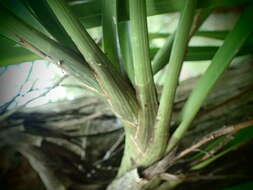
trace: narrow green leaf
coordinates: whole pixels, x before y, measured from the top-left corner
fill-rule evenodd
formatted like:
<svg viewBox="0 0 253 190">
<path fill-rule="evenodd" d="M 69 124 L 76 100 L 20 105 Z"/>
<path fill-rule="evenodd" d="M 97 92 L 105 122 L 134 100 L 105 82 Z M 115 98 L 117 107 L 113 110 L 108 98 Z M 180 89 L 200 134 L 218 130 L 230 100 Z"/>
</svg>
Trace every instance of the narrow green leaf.
<svg viewBox="0 0 253 190">
<path fill-rule="evenodd" d="M 31 0 L 21 0 L 23 1 L 29 4 L 29 5 L 33 11 L 37 19 L 45 28 L 59 43 L 63 44 L 67 47 L 71 48 L 72 49 L 76 49 L 76 47 L 61 25 L 58 21 L 54 14 L 48 5 L 46 0 L 41 0 L 37 1 Z"/>
<path fill-rule="evenodd" d="M 161 38 L 162 39 L 163 38 L 167 38 L 171 35 L 173 34 L 171 33 L 162 33 L 156 32 L 158 33 L 149 33 L 149 40 L 151 40 Z"/>
<path fill-rule="evenodd" d="M 0 50 L 0 65 L 1 67 L 10 65 L 15 64 L 32 61 L 40 59 L 40 57 L 33 53 L 25 49 L 16 43 L 0 35 L 0 45 L 1 43 Z"/>
<path fill-rule="evenodd" d="M 154 74 L 155 74 L 165 66 L 168 62 L 170 58 L 170 55 L 173 43 L 175 36 L 175 32 L 168 37 L 167 38 L 164 44 L 155 55 L 152 61 L 152 67 Z"/>
<path fill-rule="evenodd" d="M 126 72 L 132 84 L 135 84 L 134 77 L 134 72 L 133 59 L 131 43 L 130 36 L 130 26 L 129 22 L 123 22 L 119 24 L 119 37 L 120 47 L 122 58 L 122 62 L 124 69 Z"/>
<path fill-rule="evenodd" d="M 222 40 L 224 40 L 227 35 L 229 32 L 230 31 L 198 31 L 197 33 L 196 31 L 196 36 L 198 36 L 210 38 Z"/>
<path fill-rule="evenodd" d="M 186 0 L 184 8 L 182 11 L 177 29 L 177 31 L 175 35 L 175 39 L 173 45 L 167 72 L 165 74 L 165 82 L 161 96 L 160 103 L 156 120 L 157 121 L 155 127 L 156 131 L 155 132 L 155 138 L 157 141 L 156 146 L 163 146 L 165 150 L 166 148 L 168 138 L 168 134 L 169 130 L 172 111 L 173 104 L 180 73 L 189 38 L 188 38 L 191 28 L 193 22 L 194 14 L 196 7 L 196 0 Z"/>
<path fill-rule="evenodd" d="M 237 148 L 239 147 L 237 146 L 233 146 L 235 147 L 231 147 L 223 151 L 216 155 L 211 157 L 211 158 L 200 163 L 192 167 L 191 170 L 196 170 L 201 169 L 205 167 L 213 162 L 224 155 Z"/>
<path fill-rule="evenodd" d="M 212 46 L 190 46 L 189 48 L 188 46 L 187 52 L 185 56 L 184 61 L 200 61 L 211 60 L 219 48 L 220 47 Z M 251 53 L 251 50 L 253 50 L 253 48 L 245 48 L 244 51 L 241 51 L 237 54 L 239 55 L 243 55 Z M 152 48 L 150 51 L 151 57 L 158 51 L 160 51 L 156 48 Z"/>
<path fill-rule="evenodd" d="M 167 64 L 170 59 L 170 55 L 172 46 L 175 36 L 176 31 L 166 39 L 165 43 L 161 49 L 160 47 L 160 49 L 155 56 L 152 62 L 152 66 L 154 74 L 155 74 L 159 71 Z M 189 35 L 188 35 L 190 40 L 192 37 L 202 24 L 211 13 L 213 9 L 211 8 L 205 8 L 207 9 L 202 9 L 198 10 L 197 14 L 196 14 L 195 18 L 191 27 L 191 31 Z"/>
<path fill-rule="evenodd" d="M 31 25 L 38 30 L 44 33 L 45 35 L 46 31 L 43 26 L 39 23 L 37 19 L 33 16 L 22 2 L 18 0 L 2 0 L 1 2 L 0 0 L 0 4 L 7 9 L 13 13 L 11 14 L 13 14 L 18 17 L 23 21 L 30 24 Z"/>
<path fill-rule="evenodd" d="M 93 27 L 101 25 L 102 0 L 90 0 L 88 1 L 83 1 L 83 3 L 79 4 L 72 4 L 72 6 L 74 11 L 81 20 L 83 24 L 87 27 Z M 185 0 L 147 0 L 147 16 L 150 16 L 172 12 L 176 12 L 182 10 L 183 6 L 184 6 Z M 253 1 L 251 0 L 201 0 L 203 1 L 198 1 L 198 8 L 202 8 L 222 6 L 231 6 L 249 2 Z M 126 0 L 120 0 L 119 3 L 119 22 L 128 20 L 129 18 L 129 8 L 128 1 Z"/>
<path fill-rule="evenodd" d="M 217 51 L 218 51 L 219 47 L 213 46 L 192 46 L 188 47 L 186 56 L 185 57 L 184 61 L 200 61 L 211 60 L 214 56 Z M 253 50 L 253 46 L 248 46 L 247 44 L 245 45 L 244 45 L 236 55 L 237 56 L 241 56 L 248 55 L 252 54 Z M 158 50 L 158 48 L 151 48 L 150 51 L 151 58 L 154 57 L 154 56 Z"/>
<path fill-rule="evenodd" d="M 43 34 L 22 21 L 16 17 L 7 10 L 0 5 L 0 34 L 18 43 L 22 46 L 28 49 L 43 58 L 53 62 L 54 63 L 82 81 L 86 86 L 95 91 L 100 90 L 94 76 L 90 68 L 82 57 L 63 47 L 53 40 L 49 38 Z"/>
<path fill-rule="evenodd" d="M 103 46 L 105 54 L 106 54 L 116 69 L 116 70 L 120 71 L 121 70 L 120 65 L 120 57 L 118 31 L 118 17 L 117 12 L 118 4 L 118 0 L 103 0 L 102 15 L 102 20 L 103 40 Z"/>
<path fill-rule="evenodd" d="M 175 146 L 183 136 L 189 127 L 192 121 L 199 110 L 202 104 L 214 85 L 218 80 L 225 70 L 229 65 L 234 57 L 238 52 L 246 40 L 253 31 L 253 27 L 251 23 L 253 16 L 253 4 L 246 9 L 242 15 L 234 28 L 227 36 L 223 45 L 219 49 L 215 55 L 213 59 L 211 64 L 205 73 L 201 78 L 197 86 L 193 91 L 186 103 L 183 109 L 182 114 L 181 122 L 179 126 L 174 133 L 171 139 L 169 144 L 168 149 L 169 150 Z"/>
<path fill-rule="evenodd" d="M 208 31 L 204 30 L 202 31 L 198 31 L 193 35 L 196 36 L 205 37 L 215 39 L 224 40 L 229 31 Z M 149 35 L 149 39 L 166 38 L 173 34 L 171 33 L 150 33 Z"/>
</svg>

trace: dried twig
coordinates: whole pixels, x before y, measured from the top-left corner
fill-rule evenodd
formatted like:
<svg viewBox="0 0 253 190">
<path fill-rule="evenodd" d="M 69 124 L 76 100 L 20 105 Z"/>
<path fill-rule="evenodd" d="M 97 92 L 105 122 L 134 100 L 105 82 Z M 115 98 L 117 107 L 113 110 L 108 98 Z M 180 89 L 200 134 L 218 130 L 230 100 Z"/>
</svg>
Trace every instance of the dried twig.
<svg viewBox="0 0 253 190">
<path fill-rule="evenodd" d="M 248 121 L 240 123 L 239 124 L 230 126 L 226 128 L 215 131 L 204 137 L 198 142 L 180 153 L 176 156 L 174 156 L 175 152 L 175 149 L 167 155 L 164 158 L 148 168 L 144 170 L 143 175 L 149 179 L 162 173 L 163 173 L 172 165 L 178 160 L 183 157 L 196 150 L 200 147 L 208 142 L 217 138 L 224 135 L 229 134 L 235 133 L 244 128 L 245 128 L 249 127 L 253 125 L 253 119 Z"/>
<path fill-rule="evenodd" d="M 47 88 L 49 89 L 38 96 L 35 97 L 31 99 L 22 105 L 18 107 L 7 112 L 0 116 L 0 121 L 3 121 L 4 120 L 13 114 L 21 110 L 25 107 L 30 103 L 37 99 L 42 97 L 49 93 L 52 90 L 58 86 L 62 81 L 68 77 L 68 75 L 63 76 L 61 79 L 60 79 L 52 86 L 49 88 Z"/>
<path fill-rule="evenodd" d="M 0 106 L 0 113 L 2 113 L 6 112 L 6 109 L 7 111 L 9 107 L 15 100 L 16 102 L 16 99 L 22 95 L 21 92 L 23 89 L 25 84 L 27 83 L 31 76 L 31 74 L 33 70 L 33 61 L 32 63 L 29 70 L 25 80 L 21 85 L 19 89 L 17 94 L 9 101 Z M 31 91 L 30 89 L 28 92 Z"/>
<path fill-rule="evenodd" d="M 112 154 L 123 141 L 125 136 L 125 135 L 126 134 L 122 133 L 118 140 L 114 143 L 112 147 L 107 151 L 103 158 L 103 160 L 106 160 L 110 158 Z"/>
<path fill-rule="evenodd" d="M 230 142 L 233 138 L 233 136 L 229 135 L 227 136 L 225 136 L 227 137 L 214 148 L 208 152 L 200 159 L 193 163 L 191 164 L 194 165 L 202 161 L 206 160 L 211 157 L 217 152 L 220 150 Z"/>
<path fill-rule="evenodd" d="M 175 161 L 185 156 L 191 152 L 197 149 L 208 142 L 217 138 L 224 135 L 228 134 L 235 133 L 244 128 L 245 128 L 249 127 L 253 125 L 253 120 L 248 120 L 250 121 L 243 122 L 236 125 L 233 125 L 213 132 L 204 137 L 198 142 L 190 147 L 186 149 L 176 156 L 174 160 Z"/>
<path fill-rule="evenodd" d="M 149 167 L 143 171 L 143 175 L 146 177 L 144 178 L 151 179 L 155 176 L 159 175 L 165 172 L 167 169 L 172 163 L 174 159 L 173 159 L 175 156 L 176 152 L 176 148 L 175 148 L 170 152 L 161 160 Z"/>
</svg>

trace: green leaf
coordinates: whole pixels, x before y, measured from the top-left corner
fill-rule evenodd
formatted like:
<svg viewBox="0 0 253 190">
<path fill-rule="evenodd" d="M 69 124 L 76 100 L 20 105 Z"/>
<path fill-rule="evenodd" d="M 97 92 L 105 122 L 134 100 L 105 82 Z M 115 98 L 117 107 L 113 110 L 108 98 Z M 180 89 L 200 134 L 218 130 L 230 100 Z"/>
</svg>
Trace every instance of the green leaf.
<svg viewBox="0 0 253 190">
<path fill-rule="evenodd" d="M 0 45 L 1 43 L 0 50 L 0 65 L 1 67 L 10 65 L 15 64 L 32 61 L 40 59 L 40 57 L 17 44 L 17 43 L 10 40 L 0 35 Z"/>
<path fill-rule="evenodd" d="M 70 74 L 71 74 L 82 81 L 84 85 L 95 91 L 99 90 L 98 85 L 93 73 L 90 68 L 85 61 L 80 55 L 76 54 L 72 51 L 70 51 L 53 40 L 44 35 L 44 34 L 25 23 L 23 21 L 16 17 L 9 11 L 0 5 L 0 34 L 14 41 L 24 47 L 35 53 L 44 59 L 46 59 L 56 64 L 65 70 Z"/>
<path fill-rule="evenodd" d="M 13 14 L 18 17 L 23 21 L 30 24 L 31 25 L 38 30 L 44 33 L 45 35 L 46 31 L 44 28 L 29 11 L 26 7 L 21 1 L 17 0 L 2 0 L 4 1 L 0 1 L 0 5 L 1 4 L 7 9 L 13 13 L 11 14 Z"/>
<path fill-rule="evenodd" d="M 183 109 L 182 113 L 181 122 L 179 126 L 174 133 L 170 141 L 168 149 L 170 150 L 176 145 L 186 132 L 195 116 L 214 85 L 218 80 L 229 65 L 234 57 L 238 52 L 252 32 L 253 30 L 253 25 L 251 24 L 253 15 L 253 5 L 251 5 L 243 12 L 239 20 L 234 28 L 227 36 L 223 45 L 219 49 L 212 60 L 212 62 L 205 73 L 201 78 L 197 85 L 194 89 L 186 103 Z"/>
<path fill-rule="evenodd" d="M 106 54 L 116 69 L 116 70 L 120 71 L 121 70 L 120 65 L 120 50 L 119 46 L 118 27 L 118 16 L 117 12 L 118 4 L 118 0 L 101 0 L 103 1 L 102 14 L 102 20 L 103 40 L 103 46 L 105 54 Z"/>
<path fill-rule="evenodd" d="M 176 31 L 166 39 L 165 43 L 155 56 L 152 62 L 152 68 L 155 75 L 158 71 L 159 71 L 168 63 L 170 59 L 170 55 L 173 42 L 176 35 L 174 34 L 178 32 Z M 196 12 L 193 23 L 191 27 L 191 30 L 188 36 L 187 35 L 188 39 L 191 39 L 192 37 L 206 19 L 211 13 L 213 9 L 211 8 L 204 8 L 206 9 L 201 9 Z"/>
<path fill-rule="evenodd" d="M 93 27 L 101 25 L 102 0 L 90 0 L 88 1 L 83 1 L 83 3 L 79 4 L 73 4 L 72 6 L 74 11 L 81 20 L 85 27 Z M 151 16 L 165 13 L 181 11 L 185 2 L 185 0 L 147 0 L 147 16 Z M 201 1 L 198 1 L 198 8 L 214 7 L 219 6 L 231 6 L 240 4 L 248 2 L 251 2 L 251 0 L 205 0 Z M 128 20 L 129 18 L 129 8 L 128 1 L 126 0 L 120 0 L 118 5 L 119 9 L 119 22 Z"/>
<path fill-rule="evenodd" d="M 134 77 L 134 72 L 133 59 L 131 43 L 130 36 L 130 26 L 129 22 L 123 22 L 119 24 L 119 37 L 120 47 L 122 58 L 122 62 L 124 69 L 126 72 L 128 76 L 128 77 L 133 85 L 135 84 Z"/>
<path fill-rule="evenodd" d="M 230 31 L 198 31 L 197 33 L 196 31 L 196 36 L 198 36 L 210 38 L 222 40 L 224 40 L 227 35 L 229 32 Z"/>
<path fill-rule="evenodd" d="M 51 10 L 46 0 L 41 0 L 37 1 L 31 0 L 22 0 L 30 6 L 30 10 L 34 12 L 32 12 L 36 17 L 37 19 L 53 37 L 59 42 L 67 47 L 69 47 L 73 49 L 76 49 L 76 47 L 70 38 L 61 25 L 58 21 L 54 14 Z"/>
<path fill-rule="evenodd" d="M 186 57 L 185 55 L 184 61 L 197 61 L 212 60 L 212 59 L 218 50 L 220 48 L 216 46 L 190 46 L 189 48 L 188 46 Z M 237 56 L 242 56 L 252 54 L 253 50 L 253 46 L 250 46 L 244 45 L 236 55 Z M 158 49 L 159 48 L 153 48 L 150 50 L 151 58 L 157 53 Z"/>
<path fill-rule="evenodd" d="M 215 39 L 224 40 L 229 31 L 199 31 L 194 34 L 194 36 L 196 36 L 205 37 Z M 169 36 L 173 34 L 169 33 L 150 33 L 149 36 L 150 39 L 165 38 L 169 37 Z"/>
<path fill-rule="evenodd" d="M 154 57 L 152 61 L 152 69 L 154 73 L 155 74 L 165 66 L 168 62 L 170 58 L 171 51 L 175 36 L 175 33 L 173 33 L 167 38 L 164 44 L 157 52 Z"/>
</svg>

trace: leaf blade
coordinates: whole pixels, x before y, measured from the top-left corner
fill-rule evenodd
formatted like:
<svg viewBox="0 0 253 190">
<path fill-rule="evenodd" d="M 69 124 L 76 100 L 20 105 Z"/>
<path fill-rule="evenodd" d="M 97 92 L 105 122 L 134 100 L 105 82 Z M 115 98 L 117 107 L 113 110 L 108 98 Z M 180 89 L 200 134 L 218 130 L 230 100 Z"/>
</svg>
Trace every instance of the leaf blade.
<svg viewBox="0 0 253 190">
<path fill-rule="evenodd" d="M 181 122 L 179 126 L 173 134 L 168 147 L 167 150 L 171 150 L 179 141 L 183 136 L 189 127 L 192 121 L 199 110 L 202 104 L 214 85 L 231 62 L 233 58 L 238 52 L 248 37 L 253 31 L 253 27 L 251 23 L 251 20 L 253 16 L 253 5 L 250 5 L 244 12 L 241 16 L 239 20 L 234 28 L 227 36 L 223 45 L 219 49 L 215 55 L 213 59 L 211 64 L 204 75 L 201 78 L 196 88 L 195 87 L 186 103 L 183 109 L 182 114 Z"/>
</svg>

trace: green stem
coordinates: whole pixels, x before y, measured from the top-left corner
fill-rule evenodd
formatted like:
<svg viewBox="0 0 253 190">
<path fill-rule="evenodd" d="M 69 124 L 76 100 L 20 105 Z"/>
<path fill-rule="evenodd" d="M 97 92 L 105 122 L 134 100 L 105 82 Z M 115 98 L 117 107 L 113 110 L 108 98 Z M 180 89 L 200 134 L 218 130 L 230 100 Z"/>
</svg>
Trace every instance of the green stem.
<svg viewBox="0 0 253 190">
<path fill-rule="evenodd" d="M 145 0 L 130 0 L 130 28 L 131 44 L 128 44 L 126 32 L 127 28 L 128 29 L 126 25 L 122 27 L 125 36 L 123 36 L 123 44 L 125 49 L 127 54 L 130 57 L 127 57 L 129 62 L 124 63 L 128 69 L 128 75 L 133 77 L 134 83 L 137 93 L 137 97 L 141 107 L 138 111 L 138 124 L 136 132 L 134 135 L 126 129 L 126 138 L 124 154 L 118 174 L 119 177 L 126 172 L 133 168 L 142 166 L 143 167 L 147 166 L 159 158 L 150 154 L 149 148 L 152 143 L 152 138 L 154 131 L 154 121 L 156 114 L 158 106 L 156 93 L 150 61 L 149 48 L 148 35 L 146 15 L 146 4 Z M 132 54 L 128 52 L 130 47 L 132 47 Z M 131 63 L 131 54 L 133 57 L 133 66 Z"/>
<path fill-rule="evenodd" d="M 186 50 L 189 38 L 189 35 L 193 21 L 195 9 L 196 9 L 196 0 L 187 0 L 181 15 L 172 49 L 171 55 L 169 63 L 168 68 L 165 74 L 166 77 L 164 87 L 161 96 L 160 104 L 157 116 L 157 121 L 155 127 L 156 131 L 155 132 L 155 141 L 156 139 L 155 147 L 162 146 L 165 150 L 167 143 L 168 135 L 170 124 L 173 105 L 175 95 L 180 73 Z"/>
<path fill-rule="evenodd" d="M 174 34 L 168 36 L 163 46 L 159 50 L 154 57 L 152 62 L 152 66 L 154 74 L 155 74 L 163 68 L 168 62 L 170 58 L 170 55 L 173 42 L 175 38 L 175 34 L 176 32 L 172 33 Z M 213 9 L 211 8 L 206 8 L 198 11 L 193 22 L 193 23 L 189 37 L 190 40 L 192 37 L 199 28 L 210 14 L 211 13 Z"/>
<path fill-rule="evenodd" d="M 105 54 L 101 50 L 90 36 L 78 19 L 76 17 L 70 8 L 64 0 L 48 0 L 49 5 L 54 12 L 56 16 L 79 50 L 94 71 L 97 79 L 99 83 L 104 95 L 115 114 L 122 120 L 132 124 L 134 127 L 136 124 L 137 118 L 136 118 L 138 106 L 134 90 L 128 81 L 124 80 L 120 73 L 115 74 L 116 71 L 112 64 Z"/>
<path fill-rule="evenodd" d="M 153 76 L 150 59 L 149 50 L 148 31 L 147 27 L 146 10 L 146 0 L 130 0 L 129 2 L 131 34 L 132 49 L 133 55 L 134 74 L 135 80 L 135 89 L 136 87 L 138 101 L 139 101 L 141 106 L 141 110 L 139 111 L 138 126 L 136 137 L 142 147 L 141 149 L 145 151 L 146 148 L 152 137 L 153 133 L 153 126 L 155 118 L 157 112 L 158 104 L 156 93 L 156 89 L 154 83 Z"/>
<path fill-rule="evenodd" d="M 152 68 L 155 75 L 158 71 L 159 71 L 168 63 L 170 56 L 172 46 L 175 36 L 175 32 L 172 34 L 168 36 L 164 44 L 155 55 L 152 62 Z"/>
</svg>

